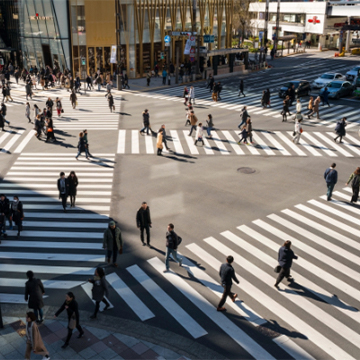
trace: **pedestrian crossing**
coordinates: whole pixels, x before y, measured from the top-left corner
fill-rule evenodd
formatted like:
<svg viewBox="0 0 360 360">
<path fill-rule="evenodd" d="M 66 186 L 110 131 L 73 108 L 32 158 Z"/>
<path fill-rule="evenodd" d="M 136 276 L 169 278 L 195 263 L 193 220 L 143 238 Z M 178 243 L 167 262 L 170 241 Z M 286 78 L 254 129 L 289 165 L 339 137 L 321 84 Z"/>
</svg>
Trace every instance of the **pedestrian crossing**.
<svg viewBox="0 0 360 360">
<path fill-rule="evenodd" d="M 167 134 L 167 143 L 171 151 L 167 151 L 164 146 L 163 155 L 175 154 L 208 155 L 233 155 L 288 156 L 314 156 L 319 157 L 323 156 L 336 157 L 342 156 L 351 158 L 360 155 L 360 140 L 351 135 L 347 135 L 343 140 L 342 144 L 334 142 L 334 133 L 328 132 L 311 132 L 303 131 L 299 145 L 292 143 L 292 131 L 253 131 L 253 138 L 254 144 L 237 144 L 241 137 L 238 130 L 217 130 L 211 132 L 212 138 L 204 138 L 204 146 L 200 145 L 194 145 L 194 137 L 188 136 L 189 130 L 170 130 Z M 156 154 L 156 138 L 155 134 L 149 135 L 141 135 L 138 130 L 125 130 L 119 130 L 117 154 Z"/>
<path fill-rule="evenodd" d="M 274 118 L 282 123 L 282 117 L 283 99 L 279 98 L 277 92 L 273 93 L 271 99 L 271 107 L 264 109 L 261 104 L 261 92 L 247 94 L 246 97 L 239 97 L 237 92 L 225 89 L 221 93 L 221 100 L 217 102 L 212 101 L 211 92 L 204 87 L 195 87 L 195 101 L 196 105 L 203 105 L 211 107 L 239 112 L 246 106 L 250 116 L 255 115 Z M 360 125 L 360 121 L 358 117 L 358 109 L 347 105 L 343 105 L 333 104 L 329 107 L 320 106 L 320 120 L 313 117 L 309 119 L 304 115 L 308 113 L 307 106 L 307 101 L 302 97 L 302 112 L 304 124 L 310 124 L 315 127 L 323 126 L 334 129 L 336 124 L 342 117 L 346 117 L 348 125 L 347 130 Z M 156 92 L 148 92 L 144 93 L 138 92 L 132 92 L 134 96 L 139 97 L 154 98 L 154 99 L 178 102 L 183 102 L 182 94 L 183 90 L 183 86 L 156 90 Z M 288 121 L 293 120 L 296 112 L 295 108 L 296 102 L 290 108 L 292 115 L 287 117 Z"/>
<path fill-rule="evenodd" d="M 8 128 L 4 128 L 7 130 L 0 134 L 0 156 L 4 154 L 10 154 L 14 153 L 17 154 L 21 153 L 34 135 L 36 131 L 32 130 L 27 131 L 23 129 L 13 130 L 9 130 Z"/>
<path fill-rule="evenodd" d="M 171 272 L 163 273 L 165 266 L 163 256 L 152 255 L 145 261 L 127 265 L 123 272 L 106 274 L 106 278 L 110 286 L 110 301 L 114 304 L 117 297 L 122 299 L 124 307 L 116 310 L 126 313 L 129 318 L 164 326 L 163 316 L 159 316 L 159 310 L 164 311 L 193 339 L 210 338 L 224 334 L 240 347 L 246 358 L 263 359 L 289 358 L 302 359 L 332 358 L 337 359 L 357 359 L 360 347 L 360 336 L 358 329 L 360 322 L 360 281 L 359 208 L 349 203 L 351 188 L 333 191 L 333 200 L 328 202 L 324 196 L 294 206 L 239 226 L 234 230 L 225 230 L 216 237 L 210 236 L 201 241 L 185 242 L 179 248 L 183 261 L 182 268 L 171 266 Z M 93 274 L 96 267 L 104 263 L 104 251 L 102 247 L 102 234 L 108 223 L 113 175 L 114 154 L 99 154 L 91 161 L 76 161 L 73 155 L 22 153 L 8 172 L 1 184 L 1 192 L 10 197 L 16 193 L 24 205 L 25 216 L 21 238 L 15 239 L 16 230 L 8 230 L 8 237 L 0 243 L 0 302 L 21 303 L 24 283 L 24 273 L 31 268 L 43 281 L 49 299 L 61 291 L 80 288 L 91 301 L 91 286 L 85 281 Z M 227 314 L 217 312 L 216 307 L 223 290 L 219 283 L 218 268 L 229 253 L 235 257 L 234 267 L 241 283 L 232 287 L 242 300 L 226 302 Z M 275 276 L 273 269 L 277 263 L 277 251 L 285 240 L 290 240 L 299 259 L 294 262 L 292 270 L 293 282 L 280 284 L 280 290 L 274 289 Z M 79 180 L 76 207 L 62 213 L 57 193 L 56 182 L 60 171 L 68 172 L 75 170 Z M 256 332 L 263 333 L 270 326 L 275 335 L 261 341 Z M 180 302 L 176 292 L 184 299 Z"/>
</svg>

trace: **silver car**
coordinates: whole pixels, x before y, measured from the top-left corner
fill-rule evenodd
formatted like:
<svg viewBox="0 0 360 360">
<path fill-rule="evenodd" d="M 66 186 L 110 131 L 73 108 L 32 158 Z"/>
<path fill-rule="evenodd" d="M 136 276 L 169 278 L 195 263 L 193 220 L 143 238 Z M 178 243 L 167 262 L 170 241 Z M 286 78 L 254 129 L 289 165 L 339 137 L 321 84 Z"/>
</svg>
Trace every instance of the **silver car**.
<svg viewBox="0 0 360 360">
<path fill-rule="evenodd" d="M 345 76 L 339 73 L 325 73 L 318 78 L 312 82 L 311 87 L 314 89 L 319 89 L 325 86 L 334 80 L 345 80 Z"/>
<path fill-rule="evenodd" d="M 353 82 L 358 75 L 359 69 L 360 71 L 360 66 L 357 66 L 346 73 L 346 80 L 352 82 Z"/>
</svg>

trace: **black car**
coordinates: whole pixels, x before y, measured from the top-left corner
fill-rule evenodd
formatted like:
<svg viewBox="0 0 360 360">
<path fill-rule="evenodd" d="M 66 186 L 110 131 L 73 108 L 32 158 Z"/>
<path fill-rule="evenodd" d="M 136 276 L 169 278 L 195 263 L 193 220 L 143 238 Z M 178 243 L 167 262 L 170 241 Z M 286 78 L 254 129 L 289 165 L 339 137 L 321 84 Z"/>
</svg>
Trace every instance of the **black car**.
<svg viewBox="0 0 360 360">
<path fill-rule="evenodd" d="M 281 98 L 285 98 L 287 94 L 287 90 L 292 87 L 293 84 L 295 87 L 295 97 L 297 97 L 308 96 L 310 93 L 311 87 L 309 82 L 305 80 L 294 80 L 296 81 L 291 81 L 287 83 L 279 89 L 279 97 Z"/>
</svg>

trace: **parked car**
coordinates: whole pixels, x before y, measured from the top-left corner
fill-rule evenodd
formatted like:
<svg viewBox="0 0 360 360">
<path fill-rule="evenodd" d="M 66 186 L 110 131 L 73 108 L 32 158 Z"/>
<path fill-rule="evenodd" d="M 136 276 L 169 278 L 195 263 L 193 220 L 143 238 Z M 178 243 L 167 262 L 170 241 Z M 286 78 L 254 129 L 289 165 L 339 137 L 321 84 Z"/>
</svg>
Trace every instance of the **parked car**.
<svg viewBox="0 0 360 360">
<path fill-rule="evenodd" d="M 287 90 L 293 85 L 295 86 L 295 96 L 298 97 L 306 96 L 310 94 L 310 84 L 308 81 L 304 80 L 294 80 L 296 81 L 291 81 L 287 83 L 279 89 L 279 97 L 281 98 L 285 98 Z"/>
<path fill-rule="evenodd" d="M 350 95 L 353 93 L 354 87 L 349 81 L 333 81 L 327 85 L 327 90 L 328 88 L 329 93 L 328 97 L 338 99 L 345 96 Z M 322 94 L 325 88 L 322 88 L 319 93 L 320 97 Z"/>
<path fill-rule="evenodd" d="M 352 82 L 353 82 L 358 75 L 359 69 L 360 71 L 360 66 L 357 66 L 346 73 L 346 80 Z"/>
<path fill-rule="evenodd" d="M 325 86 L 331 82 L 331 81 L 338 80 L 346 80 L 346 77 L 343 75 L 339 73 L 325 73 L 315 80 L 313 82 L 310 86 L 314 89 L 319 89 Z"/>
</svg>

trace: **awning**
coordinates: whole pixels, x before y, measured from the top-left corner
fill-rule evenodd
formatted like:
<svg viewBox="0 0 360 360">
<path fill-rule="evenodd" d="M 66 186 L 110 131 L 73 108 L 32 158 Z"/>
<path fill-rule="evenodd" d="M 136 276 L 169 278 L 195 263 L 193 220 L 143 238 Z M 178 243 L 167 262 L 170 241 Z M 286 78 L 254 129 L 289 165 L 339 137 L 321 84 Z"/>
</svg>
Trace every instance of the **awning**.
<svg viewBox="0 0 360 360">
<path fill-rule="evenodd" d="M 207 52 L 207 56 L 228 55 L 226 54 L 235 54 L 250 51 L 246 48 L 230 48 L 226 49 L 223 49 L 211 50 Z"/>
<path fill-rule="evenodd" d="M 278 38 L 278 40 L 283 41 L 290 41 L 297 38 L 295 35 L 284 35 L 286 36 L 282 36 Z"/>
</svg>

